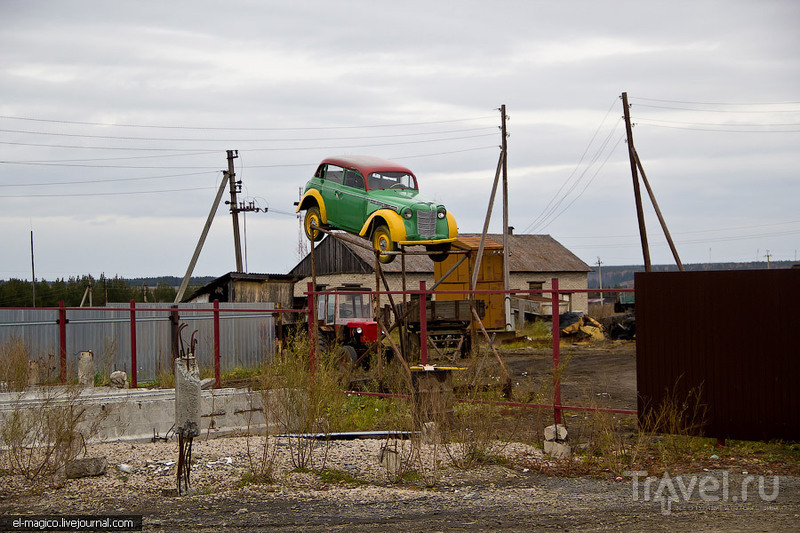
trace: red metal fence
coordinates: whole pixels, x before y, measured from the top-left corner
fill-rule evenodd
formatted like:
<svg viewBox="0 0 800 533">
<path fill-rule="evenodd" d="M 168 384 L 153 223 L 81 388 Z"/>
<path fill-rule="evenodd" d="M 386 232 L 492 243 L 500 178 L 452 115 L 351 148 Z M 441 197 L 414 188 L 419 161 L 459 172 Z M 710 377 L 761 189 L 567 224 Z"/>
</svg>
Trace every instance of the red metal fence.
<svg viewBox="0 0 800 533">
<path fill-rule="evenodd" d="M 470 294 L 478 296 L 489 293 L 498 293 L 516 295 L 545 295 L 550 297 L 552 309 L 558 310 L 562 295 L 583 292 L 598 292 L 594 290 L 559 290 L 558 279 L 554 278 L 550 289 L 502 291 L 428 291 L 425 282 L 421 282 L 418 291 L 364 291 L 360 293 L 379 297 L 385 295 L 418 296 L 420 308 L 420 365 L 428 365 L 426 310 L 426 299 L 433 294 Z M 241 314 L 268 313 L 274 316 L 289 313 L 307 313 L 309 326 L 316 324 L 316 297 L 321 294 L 331 294 L 330 291 L 316 291 L 310 282 L 307 290 L 308 303 L 306 308 L 293 310 L 272 308 L 226 309 L 222 312 L 218 301 L 214 301 L 208 308 L 198 307 L 190 311 L 197 313 L 202 312 L 211 313 L 213 322 L 213 363 L 216 386 L 220 386 L 221 377 L 220 328 L 220 312 Z M 563 411 L 603 411 L 617 414 L 636 415 L 633 410 L 563 405 L 561 395 L 560 365 L 561 361 L 559 316 L 557 311 L 552 317 L 553 403 L 543 404 L 509 402 L 497 402 L 503 406 L 546 409 L 553 410 L 555 423 L 561 423 Z M 137 306 L 132 300 L 128 307 L 106 308 L 90 308 L 94 311 L 127 311 L 129 321 L 131 384 L 135 388 L 138 384 L 137 313 L 154 313 L 163 314 L 165 319 L 170 318 L 175 324 L 179 319 L 176 308 Z M 57 312 L 57 323 L 59 334 L 59 373 L 62 383 L 67 380 L 67 357 L 68 311 L 87 310 L 87 308 L 66 308 L 62 302 L 60 306 L 51 310 Z M 311 342 L 310 372 L 314 372 L 316 342 Z M 626 290 L 603 289 L 603 292 L 630 292 Z M 312 336 L 316 333 L 316 327 L 311 327 L 309 331 Z M 348 391 L 353 394 L 376 394 Z M 49 309 L 38 308 L 39 312 Z M 348 291 L 355 294 L 360 291 Z"/>
</svg>

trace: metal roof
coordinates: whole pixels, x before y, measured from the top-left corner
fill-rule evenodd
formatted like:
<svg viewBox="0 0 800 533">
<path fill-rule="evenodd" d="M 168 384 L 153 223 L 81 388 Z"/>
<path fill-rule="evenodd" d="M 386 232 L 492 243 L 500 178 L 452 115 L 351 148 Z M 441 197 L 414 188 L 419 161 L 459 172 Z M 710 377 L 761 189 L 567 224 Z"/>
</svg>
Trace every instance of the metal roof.
<svg viewBox="0 0 800 533">
<path fill-rule="evenodd" d="M 513 234 L 508 236 L 509 248 L 509 271 L 514 272 L 590 272 L 592 268 L 576 256 L 560 243 L 549 235 L 525 234 Z M 476 238 L 480 242 L 480 234 L 460 234 L 458 239 L 466 241 L 471 238 Z M 503 236 L 499 234 L 488 234 L 486 237 L 497 243 L 503 243 Z"/>
<path fill-rule="evenodd" d="M 514 272 L 589 272 L 593 269 L 549 235 L 522 235 L 509 235 L 509 271 Z M 365 270 L 374 272 L 375 256 L 368 241 L 357 237 L 345 234 L 340 236 L 339 243 L 362 262 Z M 406 255 L 406 273 L 432 273 L 435 265 L 427 255 Z M 481 234 L 460 234 L 454 246 L 464 249 L 479 249 Z M 496 250 L 502 248 L 502 234 L 488 234 L 484 249 Z M 402 272 L 402 260 L 398 257 L 391 263 L 382 265 L 384 272 Z M 334 246 L 334 242 L 325 243 L 333 237 L 328 237 L 319 245 Z M 422 250 L 421 246 L 411 246 L 409 250 Z M 300 269 L 296 268 L 292 272 L 298 275 Z"/>
</svg>

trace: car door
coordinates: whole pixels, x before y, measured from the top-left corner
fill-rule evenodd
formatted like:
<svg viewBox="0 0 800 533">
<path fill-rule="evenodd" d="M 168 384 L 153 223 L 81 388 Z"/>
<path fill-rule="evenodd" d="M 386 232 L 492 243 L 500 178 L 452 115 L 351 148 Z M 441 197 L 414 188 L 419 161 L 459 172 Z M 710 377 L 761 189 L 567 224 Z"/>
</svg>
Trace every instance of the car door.
<svg viewBox="0 0 800 533">
<path fill-rule="evenodd" d="M 322 175 L 322 188 L 321 192 L 325 203 L 328 224 L 335 227 L 344 229 L 341 223 L 340 216 L 339 202 L 342 195 L 341 190 L 344 173 L 344 168 L 335 165 L 327 164 L 323 170 Z"/>
<path fill-rule="evenodd" d="M 364 223 L 367 202 L 366 199 L 365 182 L 361 173 L 356 170 L 348 169 L 344 169 L 343 182 L 339 190 L 340 191 L 337 216 L 340 222 L 341 228 L 351 232 L 359 232 Z"/>
</svg>

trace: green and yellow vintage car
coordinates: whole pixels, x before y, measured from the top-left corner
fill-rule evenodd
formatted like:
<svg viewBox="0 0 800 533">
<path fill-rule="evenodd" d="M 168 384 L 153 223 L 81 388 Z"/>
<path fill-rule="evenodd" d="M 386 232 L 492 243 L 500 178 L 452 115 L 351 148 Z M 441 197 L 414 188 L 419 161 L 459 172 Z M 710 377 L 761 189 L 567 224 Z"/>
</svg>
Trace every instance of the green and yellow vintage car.
<svg viewBox="0 0 800 533">
<path fill-rule="evenodd" d="M 396 251 L 399 245 L 424 245 L 434 261 L 444 260 L 457 236 L 456 220 L 442 205 L 428 201 L 420 195 L 416 178 L 411 170 L 395 162 L 371 156 L 344 156 L 325 158 L 318 167 L 313 177 L 307 183 L 297 211 L 305 210 L 304 226 L 306 235 L 312 241 L 322 240 L 323 234 L 316 227 L 338 229 L 353 233 L 371 241 L 375 249 L 384 252 Z M 395 258 L 395 254 L 381 253 L 378 259 L 383 263 L 389 263 Z"/>
</svg>

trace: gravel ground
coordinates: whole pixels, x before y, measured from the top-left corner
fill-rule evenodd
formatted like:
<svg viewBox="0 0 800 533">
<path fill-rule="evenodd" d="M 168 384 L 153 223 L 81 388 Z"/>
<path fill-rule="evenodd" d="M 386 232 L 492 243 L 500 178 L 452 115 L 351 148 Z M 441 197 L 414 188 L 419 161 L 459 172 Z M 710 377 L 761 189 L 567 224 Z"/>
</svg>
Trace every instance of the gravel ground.
<svg viewBox="0 0 800 533">
<path fill-rule="evenodd" d="M 318 449 L 314 468 L 326 467 L 348 476 L 343 482 L 324 482 L 317 473 L 293 472 L 288 439 L 276 440 L 275 475 L 271 484 L 242 483 L 242 475 L 251 469 L 248 453 L 248 438 L 235 437 L 193 441 L 192 496 L 165 496 L 162 491 L 176 488 L 177 442 L 96 444 L 88 447 L 88 456 L 106 456 L 109 466 L 105 476 L 64 480 L 59 487 L 33 485 L 16 476 L 0 476 L 0 515 L 83 514 L 135 514 L 144 516 L 144 531 L 309 531 L 402 532 L 425 531 L 689 531 L 800 531 L 800 477 L 782 475 L 773 501 L 760 498 L 757 483 L 751 484 L 746 503 L 741 501 L 743 479 L 751 474 L 765 481 L 764 493 L 772 496 L 772 472 L 732 461 L 724 462 L 728 471 L 705 470 L 668 479 L 659 478 L 645 501 L 643 479 L 565 475 L 571 463 L 557 463 L 544 456 L 541 449 L 517 443 L 498 446 L 491 451 L 507 460 L 468 469 L 455 468 L 443 449 L 423 448 L 423 476 L 397 484 L 379 459 L 383 440 L 371 439 L 332 442 L 325 455 Z M 635 350 L 632 343 L 615 343 L 563 348 L 562 353 L 569 364 L 563 376 L 562 394 L 567 405 L 591 405 L 594 401 L 614 408 L 636 409 Z M 518 398 L 539 386 L 535 376 L 546 376 L 553 363 L 547 349 L 514 351 L 503 355 L 517 385 Z M 728 492 L 710 491 L 719 501 L 704 501 L 698 497 L 702 480 L 730 485 Z M 530 414 L 518 417 L 519 426 L 530 427 L 530 440 L 539 439 L 542 422 Z M 583 413 L 569 412 L 565 415 L 572 436 L 581 441 Z M 672 490 L 673 501 L 669 507 L 654 499 L 659 483 Z M 253 457 L 263 448 L 263 440 L 249 439 Z"/>
<path fill-rule="evenodd" d="M 89 456 L 105 456 L 110 464 L 106 475 L 65 481 L 60 488 L 31 486 L 16 476 L 0 477 L 0 515 L 61 514 L 142 514 L 145 531 L 306 531 L 310 528 L 334 531 L 524 531 L 547 530 L 593 531 L 753 531 L 796 531 L 800 526 L 800 477 L 781 477 L 775 501 L 761 501 L 754 486 L 753 495 L 746 504 L 726 496 L 727 501 L 709 502 L 699 500 L 695 489 L 691 500 L 675 502 L 665 514 L 659 501 L 634 501 L 631 479 L 546 476 L 541 469 L 551 463 L 539 449 L 521 444 L 509 444 L 496 450 L 510 461 L 463 470 L 451 466 L 448 456 L 439 450 L 440 465 L 433 471 L 433 449 L 424 449 L 431 488 L 422 480 L 404 484 L 392 483 L 379 459 L 382 440 L 336 441 L 330 445 L 325 466 L 353 477 L 357 482 L 323 482 L 317 474 L 292 472 L 287 440 L 277 443 L 276 478 L 271 484 L 241 484 L 242 474 L 250 468 L 245 437 L 194 440 L 192 483 L 195 495 L 169 498 L 161 490 L 175 488 L 176 442 L 98 444 L 88 447 Z M 730 472 L 731 494 L 738 494 L 742 472 Z M 264 445 L 250 438 L 253 451 Z M 118 465 L 129 465 L 130 474 L 120 470 Z M 700 473 L 722 479 L 722 473 Z"/>
</svg>

